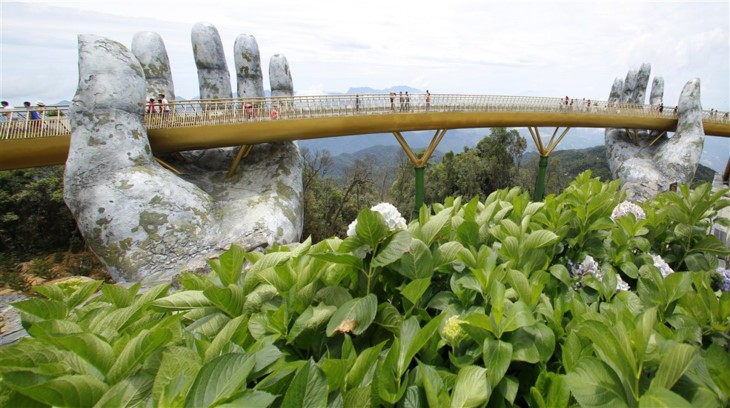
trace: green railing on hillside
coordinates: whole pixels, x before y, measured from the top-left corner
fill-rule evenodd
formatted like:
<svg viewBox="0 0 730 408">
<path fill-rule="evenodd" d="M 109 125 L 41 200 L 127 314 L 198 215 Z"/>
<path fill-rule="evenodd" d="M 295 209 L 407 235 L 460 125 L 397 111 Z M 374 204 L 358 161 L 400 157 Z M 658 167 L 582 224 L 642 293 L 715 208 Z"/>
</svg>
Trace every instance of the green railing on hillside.
<svg viewBox="0 0 730 408">
<path fill-rule="evenodd" d="M 477 95 L 431 94 L 429 103 L 426 94 L 399 95 L 369 94 L 365 95 L 333 95 L 202 100 L 175 101 L 164 107 L 156 106 L 153 112 L 145 112 L 145 121 L 149 129 L 243 123 L 251 121 L 262 121 L 386 114 L 440 112 L 529 112 L 544 113 L 559 112 L 596 115 L 605 114 L 633 117 L 661 117 L 672 118 L 676 116 L 676 107 L 665 106 L 661 113 L 656 106 L 589 100 L 566 100 L 562 98 Z M 68 116 L 68 105 L 31 108 L 39 113 L 41 119 L 33 120 L 25 108 L 4 110 L 0 119 L 0 139 L 20 139 L 67 135 L 71 132 Z M 704 122 L 728 123 L 728 112 L 705 111 Z"/>
</svg>

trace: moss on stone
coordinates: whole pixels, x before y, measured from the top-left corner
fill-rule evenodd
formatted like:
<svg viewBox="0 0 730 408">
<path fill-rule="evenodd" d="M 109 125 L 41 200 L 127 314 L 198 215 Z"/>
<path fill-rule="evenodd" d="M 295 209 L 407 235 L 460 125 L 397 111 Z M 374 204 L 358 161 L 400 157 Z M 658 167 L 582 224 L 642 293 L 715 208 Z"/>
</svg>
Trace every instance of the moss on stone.
<svg viewBox="0 0 730 408">
<path fill-rule="evenodd" d="M 129 183 L 129 181 L 127 180 L 122 180 L 118 186 L 116 187 L 119 188 L 121 190 L 132 189 L 130 188 L 134 187 L 134 184 Z"/>
<path fill-rule="evenodd" d="M 149 211 L 142 211 L 139 216 L 139 226 L 143 228 L 151 238 L 155 240 L 159 240 L 159 236 L 157 232 L 160 226 L 165 226 L 168 222 L 168 216 L 167 214 Z"/>
</svg>

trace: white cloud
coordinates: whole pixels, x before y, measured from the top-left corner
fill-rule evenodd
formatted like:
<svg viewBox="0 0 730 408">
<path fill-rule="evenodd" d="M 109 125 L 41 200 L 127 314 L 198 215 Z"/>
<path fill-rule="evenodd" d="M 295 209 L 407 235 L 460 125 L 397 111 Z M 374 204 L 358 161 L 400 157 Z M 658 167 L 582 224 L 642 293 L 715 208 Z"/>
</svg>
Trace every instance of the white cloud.
<svg viewBox="0 0 730 408">
<path fill-rule="evenodd" d="M 472 93 L 585 97 L 605 100 L 614 78 L 644 62 L 651 62 L 654 72 L 665 77 L 666 100 L 676 100 L 685 82 L 695 76 L 703 79 L 703 104 L 727 110 L 730 103 L 728 96 L 728 8 L 728 2 L 564 1 L 511 1 L 455 0 L 451 2 L 373 0 L 362 2 L 280 0 L 276 2 L 180 1 L 65 0 L 2 2 L 1 97 L 13 101 L 42 99 L 49 101 L 72 98 L 77 82 L 76 34 L 84 32 L 102 35 L 129 45 L 136 31 L 156 31 L 163 37 L 169 54 L 177 94 L 188 98 L 197 94 L 197 79 L 190 42 L 190 29 L 197 21 L 211 21 L 218 29 L 226 51 L 229 69 L 233 72 L 232 44 L 239 33 L 252 33 L 258 41 L 266 82 L 269 58 L 277 52 L 287 56 L 297 92 L 335 91 L 341 93 L 354 86 L 385 88 L 396 85 L 408 85 L 441 93 Z"/>
</svg>

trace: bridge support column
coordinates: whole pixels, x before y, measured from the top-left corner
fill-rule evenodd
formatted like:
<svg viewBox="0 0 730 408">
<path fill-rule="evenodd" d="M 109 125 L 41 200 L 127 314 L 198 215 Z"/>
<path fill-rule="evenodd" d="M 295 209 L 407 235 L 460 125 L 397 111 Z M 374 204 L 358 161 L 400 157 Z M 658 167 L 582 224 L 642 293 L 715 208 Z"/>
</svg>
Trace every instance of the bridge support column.
<svg viewBox="0 0 730 408">
<path fill-rule="evenodd" d="M 396 138 L 411 162 L 414 166 L 415 172 L 415 207 L 414 211 L 417 215 L 424 202 L 425 194 L 425 166 L 445 134 L 448 129 L 440 129 L 435 131 L 435 133 L 429 145 L 421 157 L 417 157 L 399 131 L 392 132 Z"/>
<path fill-rule="evenodd" d="M 534 201 L 541 201 L 544 195 L 546 171 L 549 156 L 568 132 L 571 129 L 567 126 L 557 139 L 555 138 L 560 127 L 556 127 L 547 145 L 548 146 L 543 145 L 542 140 L 537 127 L 527 127 L 530 133 L 540 155 L 538 174 L 536 182 L 534 197 Z"/>
<path fill-rule="evenodd" d="M 226 175 L 226 179 L 232 177 L 240 162 L 243 158 L 247 157 L 253 148 L 254 145 L 242 145 L 239 150 L 236 157 L 230 167 Z"/>
<path fill-rule="evenodd" d="M 535 201 L 542 201 L 544 194 L 544 190 L 545 178 L 548 161 L 548 156 L 540 156 L 538 172 L 535 189 L 534 198 Z"/>
<path fill-rule="evenodd" d="M 414 167 L 415 173 L 415 211 L 417 215 L 424 202 L 425 192 L 424 173 L 425 175 L 425 166 L 423 167 Z"/>
</svg>

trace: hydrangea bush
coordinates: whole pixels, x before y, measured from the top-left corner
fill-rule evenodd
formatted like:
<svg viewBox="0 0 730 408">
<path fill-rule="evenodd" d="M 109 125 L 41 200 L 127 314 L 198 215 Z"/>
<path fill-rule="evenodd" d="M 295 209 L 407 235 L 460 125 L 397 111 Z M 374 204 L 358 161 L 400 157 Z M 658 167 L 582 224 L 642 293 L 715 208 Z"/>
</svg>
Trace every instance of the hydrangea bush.
<svg viewBox="0 0 730 408">
<path fill-rule="evenodd" d="M 276 407 L 371 406 L 447 407 L 505 406 L 726 407 L 730 393 L 730 272 L 719 267 L 718 258 L 728 256 L 728 249 L 709 232 L 713 223 L 728 224 L 717 213 L 730 203 L 708 185 L 661 194 L 652 202 L 625 204 L 617 182 L 601 182 L 584 172 L 561 194 L 533 203 L 521 189 L 499 190 L 482 201 L 455 198 L 424 208 L 409 225 L 388 203 L 361 211 L 346 237 L 271 249 L 264 254 L 234 247 L 210 264 L 213 271 L 207 275 L 185 274 L 179 279 L 183 289 L 172 292 L 167 284 L 139 294 L 139 284 L 128 288 L 91 281 L 37 287 L 39 297 L 16 303 L 31 338 L 0 349 L 0 406 L 154 406 L 177 407 L 228 406 Z"/>
</svg>

